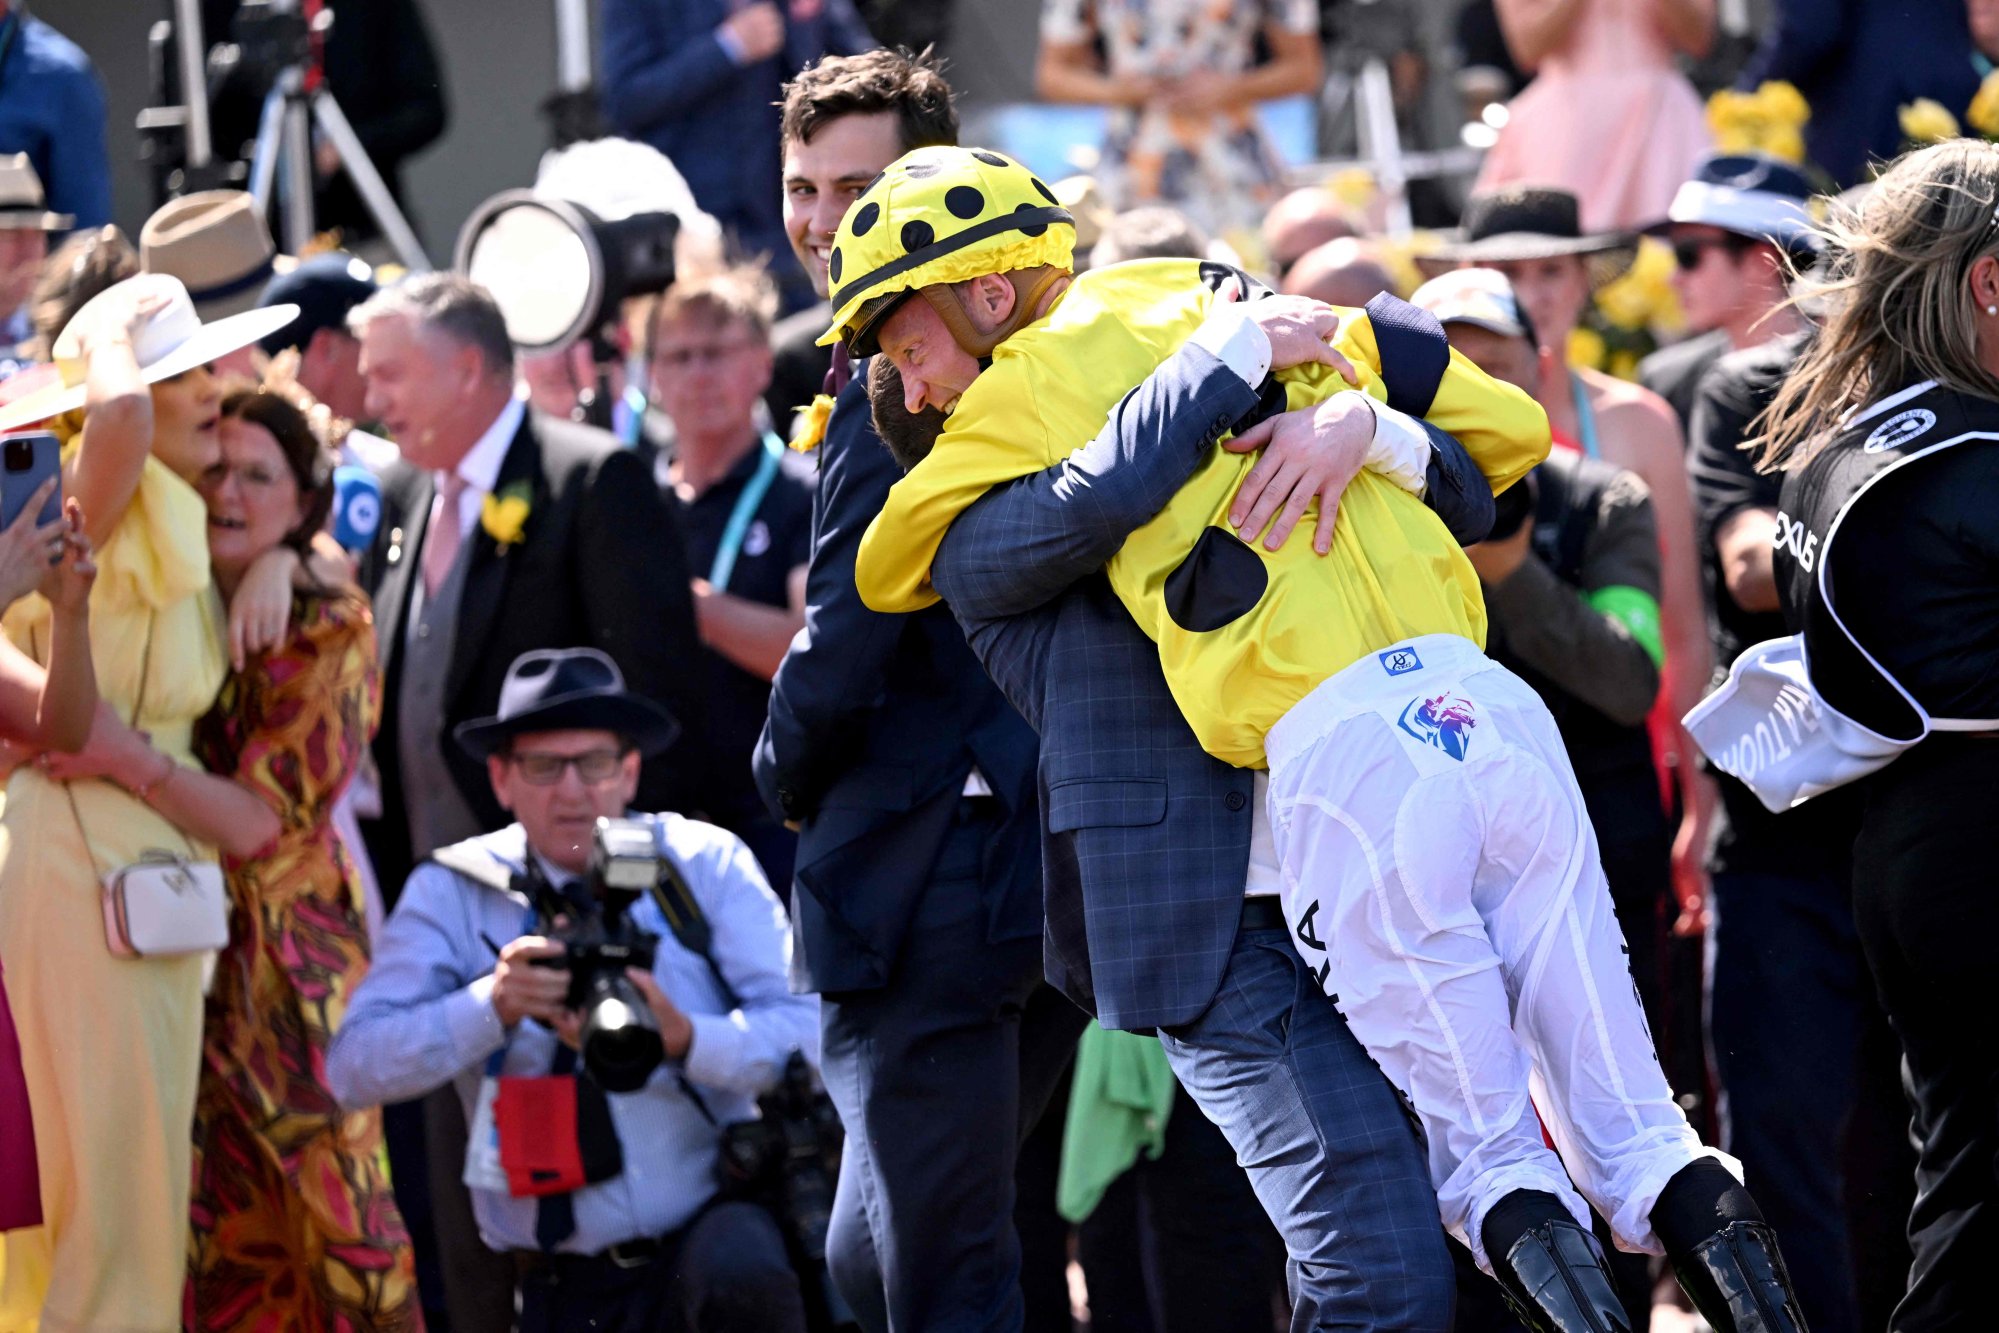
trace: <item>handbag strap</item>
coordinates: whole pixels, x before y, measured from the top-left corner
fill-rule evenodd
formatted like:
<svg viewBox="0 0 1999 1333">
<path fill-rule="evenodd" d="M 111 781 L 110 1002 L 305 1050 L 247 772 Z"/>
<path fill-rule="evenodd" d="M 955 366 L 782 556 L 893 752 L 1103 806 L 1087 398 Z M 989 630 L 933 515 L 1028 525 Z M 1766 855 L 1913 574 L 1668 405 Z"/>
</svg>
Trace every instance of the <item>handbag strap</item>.
<svg viewBox="0 0 1999 1333">
<path fill-rule="evenodd" d="M 156 612 L 149 610 L 142 650 L 141 675 L 128 723 L 135 731 L 139 730 L 138 721 L 141 714 L 149 676 Z M 62 788 L 83 839 L 86 852 L 99 879 L 107 878 L 113 872 L 99 863 L 69 780 L 57 783 Z M 188 861 L 199 860 L 192 838 L 169 818 L 165 820 L 182 839 Z M 171 859 L 180 859 L 161 849 L 147 849 L 140 859 L 152 859 L 156 853 Z"/>
</svg>

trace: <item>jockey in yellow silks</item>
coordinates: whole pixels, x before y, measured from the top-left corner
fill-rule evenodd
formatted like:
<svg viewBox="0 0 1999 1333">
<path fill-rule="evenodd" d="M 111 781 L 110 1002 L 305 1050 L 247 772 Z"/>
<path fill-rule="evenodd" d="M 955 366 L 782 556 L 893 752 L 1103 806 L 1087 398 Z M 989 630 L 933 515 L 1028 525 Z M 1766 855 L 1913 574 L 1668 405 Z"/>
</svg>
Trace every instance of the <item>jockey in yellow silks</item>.
<svg viewBox="0 0 1999 1333">
<path fill-rule="evenodd" d="M 995 345 L 965 348 L 991 361 L 957 400 L 932 454 L 897 484 L 860 546 L 855 578 L 864 601 L 878 611 L 906 612 L 934 603 L 928 570 L 951 521 L 990 487 L 1053 466 L 1097 435 L 1114 404 L 1192 336 L 1216 304 L 1225 267 L 1188 260 L 1133 261 L 1070 279 L 1074 226 L 1043 183 L 1014 161 L 983 149 L 917 149 L 892 164 L 847 211 L 831 257 L 833 323 L 824 343 L 844 339 L 854 354 L 872 354 L 881 325 L 902 300 L 920 294 L 948 318 L 961 346 L 975 338 L 950 287 L 983 274 L 1014 274 L 1020 293 L 1018 320 Z M 1113 588 L 1160 651 L 1169 686 L 1205 749 L 1236 766 L 1264 767 L 1263 736 L 1276 719 L 1326 677 L 1370 652 L 1421 634 L 1452 633 L 1483 646 L 1486 622 L 1477 576 L 1444 525 L 1419 497 L 1376 471 L 1363 471 L 1344 489 L 1331 555 L 1320 558 L 1304 540 L 1270 551 L 1238 537 L 1226 522 L 1236 489 L 1256 459 L 1217 449 L 1156 518 L 1133 534 L 1107 567 Z M 1387 336 L 1377 328 L 1382 308 L 1417 324 L 1426 318 L 1392 298 L 1375 314 L 1343 310 L 1334 346 L 1357 370 L 1360 391 L 1430 422 L 1461 442 L 1497 493 L 1525 475 L 1549 450 L 1546 414 L 1519 389 L 1492 380 L 1434 336 L 1399 322 Z M 1276 373 L 1287 409 L 1315 403 L 1349 387 L 1331 367 L 1310 364 Z"/>
</svg>

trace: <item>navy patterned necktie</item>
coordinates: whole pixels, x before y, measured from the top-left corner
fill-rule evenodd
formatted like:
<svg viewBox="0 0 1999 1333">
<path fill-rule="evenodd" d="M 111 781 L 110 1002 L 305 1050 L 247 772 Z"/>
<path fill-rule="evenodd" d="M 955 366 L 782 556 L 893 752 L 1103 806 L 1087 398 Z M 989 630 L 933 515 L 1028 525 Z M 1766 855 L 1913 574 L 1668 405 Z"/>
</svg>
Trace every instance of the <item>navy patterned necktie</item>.
<svg viewBox="0 0 1999 1333">
<path fill-rule="evenodd" d="M 572 1193 L 565 1192 L 543 1196 L 538 1200 L 535 1228 L 535 1236 L 538 1247 L 545 1252 L 553 1252 L 561 1242 L 569 1238 L 576 1228 Z M 551 1074 L 556 1077 L 575 1076 L 576 1052 L 566 1044 L 559 1043 Z"/>
</svg>

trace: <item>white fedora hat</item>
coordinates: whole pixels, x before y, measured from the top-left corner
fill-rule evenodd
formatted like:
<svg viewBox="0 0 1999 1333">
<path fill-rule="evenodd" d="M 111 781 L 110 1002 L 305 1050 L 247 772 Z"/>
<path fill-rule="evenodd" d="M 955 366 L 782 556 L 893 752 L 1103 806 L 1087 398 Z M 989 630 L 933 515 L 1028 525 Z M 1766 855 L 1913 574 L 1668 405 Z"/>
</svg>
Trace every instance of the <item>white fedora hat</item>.
<svg viewBox="0 0 1999 1333">
<path fill-rule="evenodd" d="M 80 336 L 127 292 L 140 288 L 166 297 L 165 304 L 134 332 L 133 348 L 144 382 L 150 384 L 172 378 L 253 343 L 296 318 L 299 307 L 289 304 L 261 308 L 207 323 L 202 322 L 182 281 L 163 274 L 142 274 L 113 285 L 82 306 L 57 337 L 51 352 L 61 382 L 0 407 L 0 431 L 10 430 L 73 410 L 85 403 L 85 365 Z"/>
</svg>

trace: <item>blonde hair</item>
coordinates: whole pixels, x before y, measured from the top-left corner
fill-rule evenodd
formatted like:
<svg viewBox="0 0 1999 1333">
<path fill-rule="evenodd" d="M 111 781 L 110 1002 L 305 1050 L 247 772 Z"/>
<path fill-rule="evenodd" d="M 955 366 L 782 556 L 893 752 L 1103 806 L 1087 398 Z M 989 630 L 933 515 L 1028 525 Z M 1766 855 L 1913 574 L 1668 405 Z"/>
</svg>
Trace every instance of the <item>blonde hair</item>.
<svg viewBox="0 0 1999 1333">
<path fill-rule="evenodd" d="M 762 265 L 746 264 L 676 283 L 655 304 L 648 328 L 655 333 L 661 324 L 691 319 L 723 326 L 739 325 L 747 329 L 756 340 L 768 342 L 778 306 L 775 289 Z"/>
<path fill-rule="evenodd" d="M 1796 363 L 1759 423 L 1761 435 L 1746 446 L 1758 451 L 1758 466 L 1769 472 L 1804 462 L 1843 414 L 1897 388 L 1928 379 L 1960 392 L 1999 399 L 1999 378 L 1982 366 L 1977 355 L 1977 308 L 1966 277 L 1976 258 L 1999 252 L 1999 144 L 1959 138 L 1904 155 L 1872 185 L 1857 209 L 1836 207 L 1819 231 L 1827 246 L 1821 274 L 1800 276 L 1793 300 L 1824 302 L 1822 331 Z"/>
</svg>

